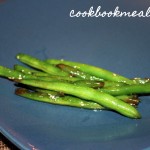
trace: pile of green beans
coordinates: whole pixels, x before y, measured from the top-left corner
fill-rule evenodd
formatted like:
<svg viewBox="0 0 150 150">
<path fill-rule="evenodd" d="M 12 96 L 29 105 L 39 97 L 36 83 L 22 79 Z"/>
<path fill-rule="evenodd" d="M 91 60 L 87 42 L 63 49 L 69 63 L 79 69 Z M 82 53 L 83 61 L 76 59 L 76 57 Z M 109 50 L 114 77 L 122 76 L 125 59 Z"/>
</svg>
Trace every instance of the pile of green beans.
<svg viewBox="0 0 150 150">
<path fill-rule="evenodd" d="M 15 93 L 16 95 L 27 98 L 29 99 L 52 104 L 63 105 L 87 109 L 98 110 L 111 110 L 117 112 L 122 115 L 130 118 L 137 119 L 141 118 L 141 114 L 139 112 L 137 108 L 140 102 L 139 95 L 144 95 L 150 94 L 150 78 L 137 78 L 129 79 L 125 77 L 107 70 L 94 66 L 77 62 L 73 62 L 64 60 L 49 59 L 45 60 L 41 60 L 26 54 L 19 53 L 16 57 L 23 65 L 15 64 L 13 69 L 8 68 L 0 65 L 0 76 L 8 79 L 18 84 Z"/>
</svg>

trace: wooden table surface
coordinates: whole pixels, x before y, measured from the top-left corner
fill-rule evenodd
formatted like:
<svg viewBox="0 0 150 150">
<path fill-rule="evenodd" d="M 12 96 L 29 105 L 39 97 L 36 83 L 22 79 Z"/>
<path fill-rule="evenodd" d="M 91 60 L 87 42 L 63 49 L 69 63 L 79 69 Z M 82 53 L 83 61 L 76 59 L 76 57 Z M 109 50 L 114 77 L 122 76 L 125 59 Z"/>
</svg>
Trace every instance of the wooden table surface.
<svg viewBox="0 0 150 150">
<path fill-rule="evenodd" d="M 20 150 L 18 148 L 5 137 L 0 133 L 0 150 Z"/>
</svg>

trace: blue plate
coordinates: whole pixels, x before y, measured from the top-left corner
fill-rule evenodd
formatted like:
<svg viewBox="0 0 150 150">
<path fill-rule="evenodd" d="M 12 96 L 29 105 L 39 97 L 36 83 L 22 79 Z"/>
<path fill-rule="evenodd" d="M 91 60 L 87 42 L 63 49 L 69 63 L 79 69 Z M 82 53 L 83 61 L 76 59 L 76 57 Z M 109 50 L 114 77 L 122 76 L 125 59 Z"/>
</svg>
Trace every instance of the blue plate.
<svg viewBox="0 0 150 150">
<path fill-rule="evenodd" d="M 112 17 L 70 17 L 70 11 L 74 9 L 74 13 L 88 11 L 93 5 L 93 12 L 101 5 L 101 12 L 106 11 L 113 11 L 118 5 L 120 11 L 125 11 L 132 12 L 133 10 L 146 12 L 150 4 L 147 0 L 139 1 L 120 1 L 110 2 L 109 0 L 93 2 L 85 0 L 81 1 L 74 1 L 44 0 L 32 0 L 28 1 L 22 0 L 0 1 L 0 65 L 12 68 L 14 64 L 20 63 L 15 58 L 16 54 L 20 52 L 34 56 L 41 59 L 53 58 L 60 59 L 64 59 L 86 63 L 104 68 L 125 76 L 129 78 L 138 77 L 150 77 L 149 61 L 150 59 L 150 36 L 149 32 L 150 22 L 150 17 Z M 55 150 L 81 150 L 85 149 L 89 150 L 110 149 L 135 149 L 137 150 L 150 148 L 150 96 L 141 97 L 141 102 L 138 109 L 142 115 L 142 119 L 136 120 L 127 118 L 113 112 L 107 111 L 94 111 L 42 103 L 29 100 L 19 97 L 14 94 L 15 87 L 13 83 L 0 77 L 0 129 L 3 134 L 17 146 L 21 149 L 29 149 L 48 150 L 52 149 Z"/>
</svg>

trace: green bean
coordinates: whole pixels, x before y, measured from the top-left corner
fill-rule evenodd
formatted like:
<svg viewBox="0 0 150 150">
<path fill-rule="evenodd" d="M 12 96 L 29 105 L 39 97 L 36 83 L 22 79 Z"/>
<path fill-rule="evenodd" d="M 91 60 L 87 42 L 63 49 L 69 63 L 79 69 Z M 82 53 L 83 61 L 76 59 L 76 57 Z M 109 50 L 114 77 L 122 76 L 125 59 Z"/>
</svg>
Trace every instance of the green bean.
<svg viewBox="0 0 150 150">
<path fill-rule="evenodd" d="M 146 83 L 144 84 L 140 84 L 128 85 L 120 87 L 118 86 L 119 87 L 115 86 L 117 87 L 111 87 L 99 89 L 98 90 L 102 92 L 106 92 L 107 93 L 115 96 L 119 95 L 123 95 L 138 94 L 149 94 L 150 92 L 150 83 Z"/>
<path fill-rule="evenodd" d="M 150 83 L 150 78 L 133 78 L 132 80 L 137 84 L 141 84 Z"/>
<path fill-rule="evenodd" d="M 95 102 L 87 101 L 84 100 L 76 97 L 70 96 L 63 96 L 59 95 L 59 93 L 58 92 L 50 91 L 48 93 L 40 92 L 31 91 L 24 88 L 18 88 L 17 90 L 16 88 L 15 94 L 23 97 L 38 101 L 43 102 L 54 104 L 60 105 L 64 105 L 74 107 L 76 107 L 90 109 L 98 110 L 99 109 L 103 109 L 105 108 L 96 103 Z"/>
<path fill-rule="evenodd" d="M 112 87 L 119 86 L 123 86 L 127 85 L 127 84 L 119 82 L 107 81 L 103 81 L 89 80 L 78 80 L 74 82 L 72 82 L 76 85 L 85 85 L 89 87 L 96 88 L 94 89 L 101 88 L 99 89 L 103 88 Z"/>
<path fill-rule="evenodd" d="M 91 80 L 104 81 L 104 79 L 95 77 L 96 76 L 93 76 L 81 71 L 76 68 L 72 67 L 68 65 L 62 64 L 57 64 L 56 66 L 64 71 L 69 73 L 70 75 L 74 77 L 78 77 L 86 80 Z"/>
<path fill-rule="evenodd" d="M 72 83 L 72 84 L 80 86 L 85 86 L 90 87 L 95 89 L 102 88 L 104 86 L 104 82 L 92 80 L 78 80 L 73 82 Z"/>
<path fill-rule="evenodd" d="M 119 96 L 116 96 L 116 98 L 121 100 L 125 102 L 131 104 L 129 105 L 137 106 L 138 105 L 140 101 L 137 96 L 138 95 L 123 95 Z M 52 94 L 52 91 L 54 94 L 57 93 L 57 95 L 65 96 L 67 94 L 65 94 L 61 92 L 57 92 L 54 91 L 42 89 L 36 88 L 34 88 L 35 91 L 45 93 Z"/>
<path fill-rule="evenodd" d="M 80 62 L 75 62 L 63 60 L 49 59 L 48 59 L 44 62 L 48 62 L 50 64 L 60 64 L 60 63 L 68 65 L 78 69 L 91 75 L 95 76 L 99 78 L 101 78 L 105 80 L 113 81 L 118 82 L 122 82 L 128 84 L 135 84 L 135 82 L 125 77 L 120 75 L 104 69 L 102 68 L 96 67 L 91 65 L 79 63 Z"/>
<path fill-rule="evenodd" d="M 18 71 L 14 70 L 1 66 L 0 67 L 0 74 L 1 76 L 6 77 L 12 80 L 28 79 L 34 79 L 46 81 L 52 81 L 65 80 L 65 78 L 67 82 L 68 78 L 68 77 L 57 76 L 47 77 L 39 77 L 33 76 L 29 74 L 25 75 L 22 73 Z M 95 81 L 90 81 L 90 83 L 88 81 L 82 80 L 75 80 L 73 78 L 69 78 L 74 80 L 70 80 L 71 81 L 75 81 L 73 82 L 77 84 L 76 85 L 92 86 L 93 88 L 94 84 L 96 88 L 96 86 L 100 86 L 102 85 L 98 82 L 97 84 Z M 92 85 L 87 85 L 90 84 L 91 84 Z"/>
<path fill-rule="evenodd" d="M 131 104 L 129 105 L 137 106 L 138 105 L 140 101 L 137 95 L 119 95 L 121 96 L 117 96 L 115 97 L 125 102 Z"/>
<path fill-rule="evenodd" d="M 69 83 L 57 82 L 50 82 L 48 83 L 43 81 L 31 80 L 26 80 L 22 79 L 24 80 L 17 81 L 23 84 L 28 85 L 35 87 L 51 90 L 63 92 L 67 94 L 68 94 L 79 97 L 80 98 L 92 101 L 97 103 L 108 109 L 110 109 L 120 113 L 121 114 L 128 117 L 135 118 L 139 118 L 141 117 L 138 111 L 132 106 L 110 95 L 106 93 L 100 92 L 97 90 L 87 87 L 81 86 L 77 86 Z"/>
<path fill-rule="evenodd" d="M 150 93 L 150 78 L 137 78 L 129 79 L 125 77 L 107 70 L 90 65 L 86 64 L 82 64 L 77 62 L 73 62 L 64 60 L 49 59 L 43 61 L 34 57 L 24 54 L 17 54 L 17 59 L 29 66 L 29 68 L 19 65 L 14 65 L 14 70 L 6 67 L 0 66 L 0 76 L 4 77 L 21 84 L 18 85 L 28 88 L 26 89 L 21 88 L 16 90 L 16 94 L 30 99 L 62 105 L 66 105 L 76 107 L 92 109 L 101 109 L 112 110 L 117 112 L 125 116 L 132 118 L 141 118 L 140 114 L 136 108 L 140 101 L 138 97 L 142 95 L 146 95 Z"/>
<path fill-rule="evenodd" d="M 32 72 L 32 75 L 37 76 L 41 77 L 39 76 L 43 77 L 46 77 L 51 76 L 51 74 L 49 74 L 45 72 L 40 71 L 38 72 Z M 52 76 L 53 76 L 54 75 L 52 75 Z"/>
<path fill-rule="evenodd" d="M 96 88 L 94 89 L 100 88 L 104 88 L 116 86 L 122 86 L 127 85 L 125 83 L 117 82 L 107 81 L 103 81 L 89 80 L 77 80 L 79 81 L 75 81 L 74 84 L 79 85 L 85 85 L 89 87 Z"/>
<path fill-rule="evenodd" d="M 72 82 L 79 81 L 80 79 L 79 78 L 75 78 L 75 77 L 69 77 L 69 76 L 49 75 L 49 76 L 45 76 L 45 77 L 43 77 L 41 76 L 41 77 L 39 77 L 39 79 L 43 80 L 43 81 L 50 81 L 51 79 L 54 79 L 55 80 L 56 79 L 56 80 L 64 80 L 64 81 L 70 81 L 71 82 L 72 81 Z M 50 80 L 49 79 L 50 79 Z"/>
<path fill-rule="evenodd" d="M 10 69 L 6 67 L 0 66 L 0 76 L 6 77 L 6 78 L 14 80 L 15 79 L 19 79 L 17 80 L 25 78 L 28 79 L 26 78 L 30 78 L 33 76 L 28 74 L 29 75 L 25 75 L 24 73 L 14 70 Z"/>
<path fill-rule="evenodd" d="M 57 75 L 65 76 L 67 75 L 68 77 L 68 73 L 64 72 L 58 68 L 53 65 L 51 65 L 34 57 L 24 54 L 20 54 L 22 53 L 19 54 L 15 57 L 22 62 L 37 69 L 38 69 L 50 74 Z"/>
<path fill-rule="evenodd" d="M 29 68 L 16 64 L 14 66 L 14 70 L 21 72 L 25 74 L 33 74 L 31 73 L 36 71 L 34 70 Z"/>
<path fill-rule="evenodd" d="M 34 76 L 31 74 L 25 74 L 19 71 L 7 68 L 7 67 L 0 66 L 0 76 L 6 77 L 7 78 L 11 80 L 15 80 L 28 79 L 34 79 L 46 81 L 55 81 L 59 79 L 54 77 L 56 76 L 48 77 L 42 77 Z"/>
<path fill-rule="evenodd" d="M 0 66 L 0 76 L 2 76 L 12 80 L 28 79 L 35 79 L 45 81 L 49 82 L 47 81 L 55 81 L 59 80 L 57 81 L 61 80 L 68 81 L 72 81 L 72 82 L 80 80 L 81 79 L 77 78 L 65 76 L 52 75 L 46 76 L 36 76 L 33 74 L 25 74 L 19 71 L 11 69 L 6 67 Z"/>
<path fill-rule="evenodd" d="M 14 70 L 19 71 L 25 74 L 30 74 L 38 76 L 46 76 L 50 75 L 48 74 L 47 73 L 36 70 L 29 68 L 16 64 L 15 66 L 14 64 Z"/>
<path fill-rule="evenodd" d="M 109 87 L 115 87 L 118 86 L 116 87 L 120 86 L 119 87 L 127 85 L 126 83 L 121 82 L 107 81 L 102 82 L 104 83 L 104 87 L 103 85 L 104 88 Z"/>
<path fill-rule="evenodd" d="M 56 80 L 60 81 L 62 80 L 67 82 L 67 81 L 72 83 L 73 84 L 82 86 L 86 86 L 94 88 L 99 88 L 103 87 L 104 83 L 105 82 L 97 81 L 81 80 L 81 79 L 73 77 L 63 76 L 52 75 L 46 76 L 34 76 L 34 74 L 30 73 L 32 74 L 24 74 L 24 71 L 19 70 L 24 68 L 18 66 L 21 68 L 14 70 L 1 66 L 0 71 L 0 75 L 8 78 L 13 80 L 14 78 L 14 80 L 21 79 L 35 79 L 49 82 L 50 81 L 58 81 Z M 117 85 L 121 83 L 110 83 L 106 81 L 105 84 L 106 87 L 111 85 Z M 24 70 L 26 69 L 25 67 Z"/>
</svg>

